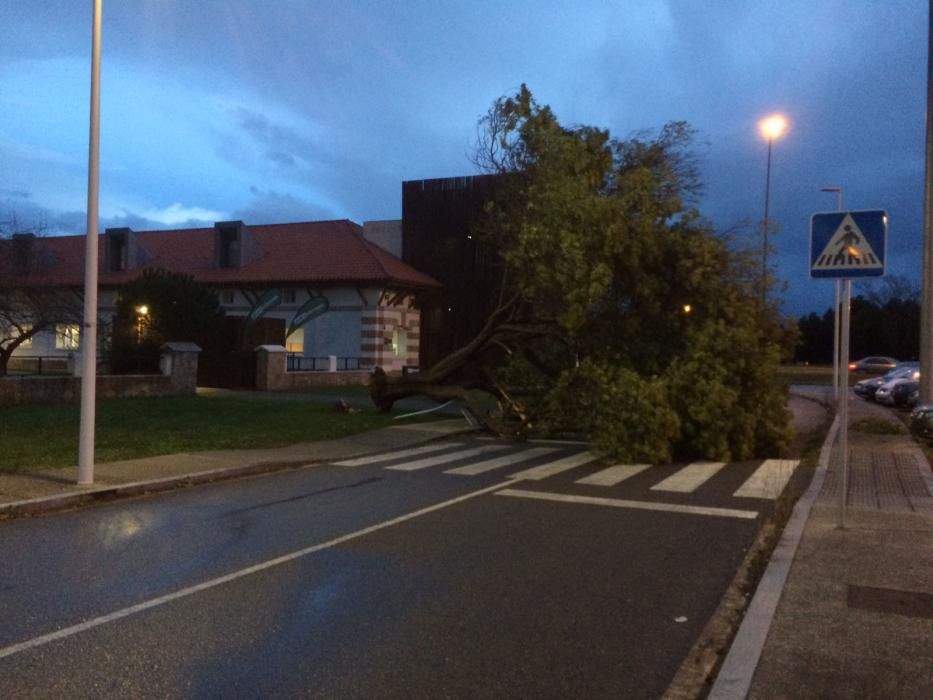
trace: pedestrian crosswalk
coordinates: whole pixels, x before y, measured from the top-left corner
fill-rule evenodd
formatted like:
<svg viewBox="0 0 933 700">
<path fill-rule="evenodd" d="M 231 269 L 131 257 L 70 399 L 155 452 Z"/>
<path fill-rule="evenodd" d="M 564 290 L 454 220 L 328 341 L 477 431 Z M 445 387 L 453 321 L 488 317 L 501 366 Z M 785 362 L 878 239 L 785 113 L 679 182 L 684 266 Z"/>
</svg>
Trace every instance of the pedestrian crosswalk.
<svg viewBox="0 0 933 700">
<path fill-rule="evenodd" d="M 736 489 L 735 484 L 738 480 L 726 462 L 699 461 L 675 467 L 671 465 L 625 464 L 601 465 L 594 453 L 570 446 L 553 444 L 516 446 L 508 443 L 478 443 L 474 441 L 468 444 L 457 442 L 434 443 L 419 447 L 340 461 L 335 464 L 342 467 L 380 466 L 390 471 L 412 472 L 436 468 L 446 474 L 462 477 L 470 477 L 496 472 L 513 481 L 541 481 L 579 468 L 590 467 L 590 472 L 572 481 L 576 485 L 601 489 L 615 487 L 636 477 L 643 488 L 654 493 L 690 494 L 723 475 L 733 480 L 730 489 L 733 498 L 775 500 L 781 495 L 799 464 L 798 460 L 768 459 L 755 466 L 748 463 L 732 466 L 745 474 L 753 468 Z"/>
<path fill-rule="evenodd" d="M 692 492 L 711 478 L 727 464 L 720 462 L 695 462 L 689 464 L 661 482 L 651 487 L 652 490 L 686 493 Z"/>
</svg>

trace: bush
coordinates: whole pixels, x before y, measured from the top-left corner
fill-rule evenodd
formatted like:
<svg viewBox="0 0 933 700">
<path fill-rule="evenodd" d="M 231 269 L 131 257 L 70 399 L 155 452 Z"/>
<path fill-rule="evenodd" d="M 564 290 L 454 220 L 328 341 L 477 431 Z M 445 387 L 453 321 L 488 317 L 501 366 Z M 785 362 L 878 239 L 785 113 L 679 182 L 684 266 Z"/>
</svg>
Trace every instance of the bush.
<svg viewBox="0 0 933 700">
<path fill-rule="evenodd" d="M 545 426 L 560 433 L 570 426 L 585 430 L 597 451 L 616 461 L 662 463 L 671 460 L 671 448 L 679 435 L 680 421 L 668 402 L 668 391 L 663 381 L 657 378 L 644 378 L 625 368 L 585 360 L 578 368 L 564 372 L 546 399 Z"/>
</svg>

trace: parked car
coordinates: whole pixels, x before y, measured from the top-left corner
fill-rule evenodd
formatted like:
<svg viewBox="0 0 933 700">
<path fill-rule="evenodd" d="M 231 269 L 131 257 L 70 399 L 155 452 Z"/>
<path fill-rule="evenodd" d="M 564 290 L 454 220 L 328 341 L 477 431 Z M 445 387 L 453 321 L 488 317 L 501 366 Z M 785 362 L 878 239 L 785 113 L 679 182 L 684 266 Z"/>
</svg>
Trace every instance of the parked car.
<svg viewBox="0 0 933 700">
<path fill-rule="evenodd" d="M 894 358 L 883 356 L 870 356 L 848 364 L 849 370 L 857 373 L 882 374 L 894 369 L 899 365 L 898 361 Z"/>
<path fill-rule="evenodd" d="M 854 386 L 854 390 L 855 394 L 867 400 L 874 400 L 877 390 L 884 384 L 895 379 L 904 378 L 908 377 L 919 367 L 919 363 L 915 362 L 905 362 L 900 364 L 897 368 L 879 377 L 871 377 L 857 382 Z"/>
<path fill-rule="evenodd" d="M 911 413 L 909 423 L 910 432 L 914 435 L 926 439 L 933 439 L 933 405 L 929 404 L 923 404 L 915 407 Z"/>
<path fill-rule="evenodd" d="M 907 407 L 910 403 L 910 398 L 915 392 L 919 393 L 919 381 L 910 379 L 896 384 L 891 391 L 891 397 L 894 405 L 898 407 Z"/>
<path fill-rule="evenodd" d="M 920 374 L 920 369 L 914 369 L 909 375 L 893 379 L 887 382 L 877 389 L 874 397 L 877 402 L 889 405 L 895 405 L 894 390 L 901 384 L 919 380 Z M 905 403 L 907 394 L 904 397 Z"/>
</svg>

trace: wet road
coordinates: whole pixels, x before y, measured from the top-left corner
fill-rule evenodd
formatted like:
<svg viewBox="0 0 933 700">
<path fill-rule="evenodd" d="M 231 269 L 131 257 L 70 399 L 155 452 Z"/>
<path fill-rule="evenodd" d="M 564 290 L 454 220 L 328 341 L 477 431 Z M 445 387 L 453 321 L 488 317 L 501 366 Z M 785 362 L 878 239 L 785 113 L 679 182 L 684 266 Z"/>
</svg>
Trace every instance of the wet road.
<svg viewBox="0 0 933 700">
<path fill-rule="evenodd" d="M 434 446 L 424 453 L 342 466 L 327 465 L 0 525 L 0 697 L 659 697 L 722 596 L 774 499 L 768 495 L 789 465 L 772 465 L 762 480 L 762 462 L 623 468 L 591 461 L 579 445 L 542 444 L 517 446 L 473 439 Z"/>
</svg>

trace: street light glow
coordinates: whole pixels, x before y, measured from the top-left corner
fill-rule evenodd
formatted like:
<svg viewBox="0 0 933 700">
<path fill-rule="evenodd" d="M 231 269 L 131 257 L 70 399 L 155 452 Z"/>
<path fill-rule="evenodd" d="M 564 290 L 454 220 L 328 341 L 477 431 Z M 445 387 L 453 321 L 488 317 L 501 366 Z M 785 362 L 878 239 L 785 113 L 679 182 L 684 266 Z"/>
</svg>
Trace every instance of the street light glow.
<svg viewBox="0 0 933 700">
<path fill-rule="evenodd" d="M 762 134 L 766 139 L 771 140 L 778 138 L 783 134 L 787 127 L 787 120 L 783 115 L 775 114 L 762 119 L 759 123 L 759 128 Z"/>
</svg>

